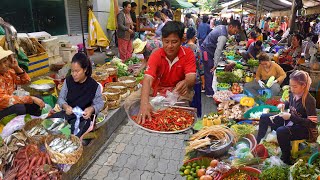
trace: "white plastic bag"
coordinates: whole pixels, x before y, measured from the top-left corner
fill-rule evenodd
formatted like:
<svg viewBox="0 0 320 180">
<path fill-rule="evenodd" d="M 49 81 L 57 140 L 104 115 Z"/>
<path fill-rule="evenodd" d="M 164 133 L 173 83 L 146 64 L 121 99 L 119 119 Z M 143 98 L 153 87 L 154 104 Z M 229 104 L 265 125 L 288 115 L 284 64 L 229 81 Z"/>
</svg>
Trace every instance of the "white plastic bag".
<svg viewBox="0 0 320 180">
<path fill-rule="evenodd" d="M 271 157 L 265 160 L 263 165 L 266 166 L 270 167 L 277 166 L 283 166 L 286 164 L 277 156 L 271 156 Z"/>
<path fill-rule="evenodd" d="M 1 137 L 4 139 L 14 133 L 15 131 L 20 130 L 24 127 L 25 123 L 25 115 L 22 115 L 18 116 L 14 118 L 7 124 L 6 125 L 3 129 L 2 134 L 1 132 Z M 31 116 L 32 119 L 36 118 L 36 116 Z"/>
<path fill-rule="evenodd" d="M 276 131 L 273 130 L 273 131 L 268 134 L 266 138 L 267 143 L 268 142 L 271 142 L 278 143 L 277 138 Z"/>
<path fill-rule="evenodd" d="M 217 81 L 216 70 L 214 70 L 212 84 L 212 88 L 214 92 L 217 92 L 217 88 L 218 82 Z"/>
<path fill-rule="evenodd" d="M 165 101 L 171 106 L 175 105 L 178 100 L 179 96 L 177 93 L 173 92 L 171 92 L 167 90 L 166 92 L 166 96 Z"/>
<path fill-rule="evenodd" d="M 78 106 L 74 108 L 73 108 L 72 112 L 73 110 L 73 112 L 76 116 L 76 121 L 74 126 L 74 130 L 73 134 L 75 135 L 79 133 L 80 131 L 79 127 L 80 123 L 80 119 L 83 115 L 84 111 L 79 107 Z"/>
</svg>

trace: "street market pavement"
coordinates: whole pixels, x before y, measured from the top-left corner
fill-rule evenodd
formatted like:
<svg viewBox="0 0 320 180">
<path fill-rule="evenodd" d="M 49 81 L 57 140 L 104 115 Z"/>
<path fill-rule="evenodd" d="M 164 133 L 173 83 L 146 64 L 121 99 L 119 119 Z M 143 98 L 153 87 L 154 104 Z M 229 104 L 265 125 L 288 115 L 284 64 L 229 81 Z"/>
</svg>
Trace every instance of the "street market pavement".
<svg viewBox="0 0 320 180">
<path fill-rule="evenodd" d="M 122 126 L 119 127 L 108 142 L 107 147 L 86 172 L 82 179 L 85 180 L 93 179 L 100 180 L 160 180 L 173 180 L 186 179 L 179 175 L 179 171 L 178 170 L 183 163 L 185 152 L 185 141 L 188 140 L 191 130 L 178 134 L 166 134 L 150 133 L 136 126 L 132 122 L 127 119 Z M 215 106 L 212 99 L 209 99 L 203 95 L 202 97 L 203 113 L 204 114 L 215 111 Z"/>
</svg>

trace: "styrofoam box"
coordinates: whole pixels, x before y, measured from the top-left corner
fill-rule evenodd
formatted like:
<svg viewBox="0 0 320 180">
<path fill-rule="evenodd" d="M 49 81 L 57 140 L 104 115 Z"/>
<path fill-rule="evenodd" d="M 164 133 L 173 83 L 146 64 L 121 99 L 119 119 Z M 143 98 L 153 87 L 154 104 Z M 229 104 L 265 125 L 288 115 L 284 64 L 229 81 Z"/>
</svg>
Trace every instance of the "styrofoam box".
<svg viewBox="0 0 320 180">
<path fill-rule="evenodd" d="M 73 57 L 77 52 L 77 48 L 71 47 L 73 48 L 60 48 L 60 52 L 59 50 L 60 55 L 65 63 L 71 62 L 71 61 Z"/>
<path fill-rule="evenodd" d="M 58 56 L 59 54 L 59 42 L 57 37 L 54 37 L 46 40 L 42 40 L 41 43 L 46 50 L 47 52 L 49 57 Z"/>
<path fill-rule="evenodd" d="M 39 32 L 27 33 L 29 37 L 35 38 L 39 40 L 41 40 L 50 39 L 51 37 L 52 36 L 48 33 L 44 31 Z"/>
<path fill-rule="evenodd" d="M 49 57 L 49 65 L 63 63 L 64 62 L 62 57 L 59 55 L 57 56 Z"/>
</svg>

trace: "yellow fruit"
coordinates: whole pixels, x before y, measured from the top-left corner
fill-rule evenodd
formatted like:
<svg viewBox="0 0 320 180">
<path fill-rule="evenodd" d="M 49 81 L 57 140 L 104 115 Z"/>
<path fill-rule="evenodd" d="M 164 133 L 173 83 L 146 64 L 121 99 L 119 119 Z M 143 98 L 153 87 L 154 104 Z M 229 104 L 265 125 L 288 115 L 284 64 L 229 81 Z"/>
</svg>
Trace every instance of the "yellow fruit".
<svg viewBox="0 0 320 180">
<path fill-rule="evenodd" d="M 212 120 L 210 119 L 211 120 L 207 120 L 207 126 L 213 126 L 214 125 Z"/>
<path fill-rule="evenodd" d="M 221 125 L 221 118 L 218 118 L 216 119 L 213 120 L 214 125 Z"/>
<path fill-rule="evenodd" d="M 204 125 L 202 126 L 207 126 L 207 118 L 203 118 L 202 124 Z"/>
</svg>

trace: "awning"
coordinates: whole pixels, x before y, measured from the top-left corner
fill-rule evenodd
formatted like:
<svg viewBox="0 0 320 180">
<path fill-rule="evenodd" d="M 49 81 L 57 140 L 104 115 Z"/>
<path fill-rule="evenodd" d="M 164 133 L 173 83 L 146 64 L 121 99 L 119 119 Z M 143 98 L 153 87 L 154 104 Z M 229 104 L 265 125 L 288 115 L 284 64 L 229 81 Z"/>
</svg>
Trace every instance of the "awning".
<svg viewBox="0 0 320 180">
<path fill-rule="evenodd" d="M 179 9 L 191 8 L 195 6 L 193 4 L 183 0 L 172 0 L 171 2 L 171 6 L 175 9 L 181 8 Z"/>
</svg>

